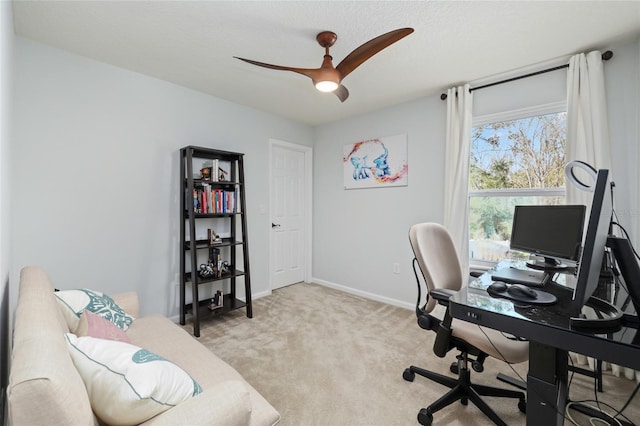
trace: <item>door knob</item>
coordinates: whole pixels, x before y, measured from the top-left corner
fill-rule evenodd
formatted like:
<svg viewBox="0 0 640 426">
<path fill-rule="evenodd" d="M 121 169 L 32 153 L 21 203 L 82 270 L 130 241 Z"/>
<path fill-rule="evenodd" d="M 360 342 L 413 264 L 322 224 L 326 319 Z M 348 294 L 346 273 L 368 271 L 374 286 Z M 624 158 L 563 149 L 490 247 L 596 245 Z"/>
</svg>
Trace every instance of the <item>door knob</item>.
<svg viewBox="0 0 640 426">
<path fill-rule="evenodd" d="M 281 226 L 282 225 L 278 224 L 272 223 L 272 228 L 277 228 Z"/>
</svg>

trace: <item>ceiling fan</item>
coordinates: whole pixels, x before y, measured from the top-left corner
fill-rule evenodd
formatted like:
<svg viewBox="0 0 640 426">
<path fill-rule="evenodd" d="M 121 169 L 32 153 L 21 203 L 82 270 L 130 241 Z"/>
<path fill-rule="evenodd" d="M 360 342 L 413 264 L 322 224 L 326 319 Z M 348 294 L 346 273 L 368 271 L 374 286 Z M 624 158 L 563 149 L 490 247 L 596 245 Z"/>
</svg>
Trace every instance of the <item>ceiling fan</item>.
<svg viewBox="0 0 640 426">
<path fill-rule="evenodd" d="M 350 92 L 341 84 L 342 80 L 364 62 L 380 51 L 415 31 L 411 28 L 402 28 L 383 34 L 364 43 L 349 54 L 334 68 L 329 52 L 329 48 L 337 41 L 337 35 L 330 31 L 320 32 L 316 37 L 317 42 L 325 49 L 324 59 L 320 68 L 313 69 L 289 67 L 269 64 L 239 57 L 235 58 L 254 65 L 272 69 L 296 72 L 311 78 L 316 88 L 324 92 L 334 92 L 343 103 L 348 97 Z"/>
</svg>

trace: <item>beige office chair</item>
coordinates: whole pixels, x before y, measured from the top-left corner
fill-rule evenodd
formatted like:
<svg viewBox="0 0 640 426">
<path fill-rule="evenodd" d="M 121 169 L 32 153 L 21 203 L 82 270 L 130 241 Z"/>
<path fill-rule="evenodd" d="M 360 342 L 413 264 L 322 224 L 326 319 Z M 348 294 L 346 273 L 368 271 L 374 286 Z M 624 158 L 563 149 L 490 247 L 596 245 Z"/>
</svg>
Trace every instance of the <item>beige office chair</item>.
<svg viewBox="0 0 640 426">
<path fill-rule="evenodd" d="M 420 328 L 432 330 L 437 334 L 433 349 L 437 357 L 443 357 L 454 348 L 460 351 L 457 362 L 451 365 L 450 370 L 459 377 L 454 378 L 413 366 L 406 369 L 402 375 L 405 380 L 412 382 L 417 374 L 425 377 L 450 388 L 449 392 L 427 407 L 420 410 L 417 420 L 423 425 L 430 425 L 433 420 L 433 413 L 459 400 L 466 406 L 469 400 L 497 425 L 506 425 L 490 407 L 482 400 L 481 396 L 517 398 L 520 411 L 525 412 L 526 408 L 525 396 L 523 392 L 497 388 L 470 383 L 469 361 L 475 371 L 482 372 L 485 358 L 491 356 L 509 363 L 519 363 L 528 360 L 528 343 L 508 338 L 500 332 L 463 321 L 455 320 L 449 315 L 448 298 L 462 287 L 463 277 L 455 246 L 447 230 L 441 225 L 434 223 L 421 223 L 411 227 L 409 235 L 414 255 L 414 270 L 418 284 L 418 300 L 416 306 L 416 313 Z M 430 314 L 438 303 L 447 306 L 446 312 L 442 320 Z M 422 304 L 421 288 L 423 281 L 427 286 L 426 303 Z M 416 263 L 418 264 L 423 279 L 419 278 Z"/>
</svg>

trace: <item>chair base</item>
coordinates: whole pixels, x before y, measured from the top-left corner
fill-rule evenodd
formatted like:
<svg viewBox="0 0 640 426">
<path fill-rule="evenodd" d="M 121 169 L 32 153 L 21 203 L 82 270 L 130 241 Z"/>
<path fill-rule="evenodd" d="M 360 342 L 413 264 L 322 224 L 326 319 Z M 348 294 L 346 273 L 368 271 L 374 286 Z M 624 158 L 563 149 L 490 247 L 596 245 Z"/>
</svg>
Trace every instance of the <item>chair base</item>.
<svg viewBox="0 0 640 426">
<path fill-rule="evenodd" d="M 480 385 L 471 383 L 470 378 L 470 370 L 464 366 L 459 369 L 458 378 L 456 379 L 433 372 L 415 366 L 411 366 L 403 372 L 403 378 L 408 381 L 412 382 L 417 374 L 427 378 L 450 388 L 451 390 L 429 406 L 419 411 L 418 420 L 421 425 L 429 426 L 432 422 L 434 413 L 459 400 L 463 405 L 467 405 L 469 400 L 477 407 L 491 420 L 498 426 L 507 426 L 505 422 L 484 402 L 481 396 L 515 398 L 519 400 L 518 407 L 522 412 L 526 412 L 526 403 L 525 396 L 523 392 Z"/>
</svg>

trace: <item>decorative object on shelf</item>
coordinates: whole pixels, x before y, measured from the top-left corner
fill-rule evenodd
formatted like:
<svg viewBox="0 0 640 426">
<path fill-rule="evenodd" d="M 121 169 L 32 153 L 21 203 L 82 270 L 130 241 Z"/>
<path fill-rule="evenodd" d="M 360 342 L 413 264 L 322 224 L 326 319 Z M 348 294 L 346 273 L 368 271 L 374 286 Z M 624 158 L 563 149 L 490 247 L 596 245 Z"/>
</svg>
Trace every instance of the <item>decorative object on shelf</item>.
<svg viewBox="0 0 640 426">
<path fill-rule="evenodd" d="M 218 170 L 218 180 L 219 182 L 223 182 L 227 181 L 227 178 L 228 172 L 219 167 Z"/>
<path fill-rule="evenodd" d="M 394 186 L 408 186 L 407 134 L 367 140 L 345 145 L 343 151 L 343 176 L 345 189 L 370 188 L 376 188 Z"/>
<path fill-rule="evenodd" d="M 208 231 L 208 237 L 209 245 L 219 244 L 222 243 L 222 240 L 218 234 L 216 233 L 214 229 L 209 228 L 207 231 Z"/>
<path fill-rule="evenodd" d="M 200 168 L 201 178 L 201 179 L 207 181 L 211 179 L 211 167 L 205 167 L 201 169 Z"/>
<path fill-rule="evenodd" d="M 216 294 L 214 296 L 211 300 L 208 306 L 209 310 L 215 310 L 223 308 L 224 304 L 223 301 L 224 297 L 222 292 L 221 290 L 217 290 Z"/>
<path fill-rule="evenodd" d="M 229 262 L 225 261 L 221 261 L 219 268 L 219 273 L 222 274 L 226 274 L 231 272 L 232 268 L 232 267 Z"/>
<path fill-rule="evenodd" d="M 199 276 L 202 278 L 209 278 L 213 277 L 217 274 L 216 271 L 211 263 L 206 263 L 208 264 L 202 264 L 200 265 Z"/>
</svg>

